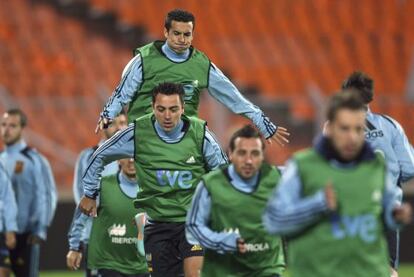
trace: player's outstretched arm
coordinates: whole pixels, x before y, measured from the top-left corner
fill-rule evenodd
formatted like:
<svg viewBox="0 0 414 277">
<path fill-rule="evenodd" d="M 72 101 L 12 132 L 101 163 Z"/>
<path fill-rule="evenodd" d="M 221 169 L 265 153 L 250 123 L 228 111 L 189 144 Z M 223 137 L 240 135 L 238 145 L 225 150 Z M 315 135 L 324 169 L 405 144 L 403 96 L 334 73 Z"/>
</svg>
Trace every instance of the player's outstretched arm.
<svg viewBox="0 0 414 277">
<path fill-rule="evenodd" d="M 136 92 L 141 85 L 142 81 L 142 64 L 141 60 L 140 55 L 136 55 L 125 67 L 122 74 L 122 79 L 105 105 L 99 117 L 97 125 L 95 129 L 95 133 L 97 133 L 101 130 L 108 127 L 112 122 L 115 117 L 121 112 L 122 108 L 132 100 Z"/>
<path fill-rule="evenodd" d="M 96 204 L 95 200 L 98 194 L 98 189 L 100 180 L 104 166 L 116 160 L 124 158 L 132 158 L 134 155 L 134 124 L 130 124 L 126 129 L 120 131 L 102 144 L 92 155 L 82 179 L 84 194 L 80 202 L 81 211 L 86 213 L 87 211 L 92 212 L 94 206 L 96 210 Z"/>
<path fill-rule="evenodd" d="M 209 85 L 208 90 L 211 96 L 228 108 L 234 113 L 247 117 L 254 123 L 261 133 L 268 141 L 271 145 L 273 141 L 281 145 L 283 145 L 290 142 L 288 141 L 289 134 L 286 128 L 282 127 L 277 128 L 277 126 L 271 122 L 269 118 L 263 114 L 260 108 L 259 108 L 246 99 L 229 79 L 212 63 L 209 72 Z"/>
<path fill-rule="evenodd" d="M 269 201 L 263 217 L 263 222 L 265 227 L 269 233 L 281 235 L 288 235 L 296 233 L 305 228 L 319 219 L 323 213 L 336 209 L 336 199 L 335 194 L 331 185 L 327 184 L 327 188 L 318 192 L 313 195 L 303 198 L 301 193 L 302 186 L 296 163 L 291 160 L 287 166 L 278 186 L 275 190 Z"/>
</svg>

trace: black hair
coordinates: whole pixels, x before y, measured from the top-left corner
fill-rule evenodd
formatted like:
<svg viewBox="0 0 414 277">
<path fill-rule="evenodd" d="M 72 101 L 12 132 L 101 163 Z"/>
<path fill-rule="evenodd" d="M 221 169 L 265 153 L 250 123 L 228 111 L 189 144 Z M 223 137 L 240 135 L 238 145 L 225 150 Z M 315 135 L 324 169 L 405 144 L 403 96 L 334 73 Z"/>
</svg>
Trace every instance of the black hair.
<svg viewBox="0 0 414 277">
<path fill-rule="evenodd" d="M 327 110 L 327 118 L 330 122 L 334 120 L 339 110 L 344 109 L 348 109 L 354 111 L 366 111 L 366 108 L 364 100 L 358 90 L 352 89 L 348 89 L 336 94 L 330 98 Z"/>
<path fill-rule="evenodd" d="M 359 71 L 357 71 L 350 74 L 346 80 L 345 79 L 342 85 L 342 89 L 354 89 L 358 91 L 361 95 L 365 103 L 366 104 L 370 103 L 373 99 L 374 93 L 374 83 L 373 79 L 363 72 Z"/>
<path fill-rule="evenodd" d="M 193 14 L 187 11 L 180 9 L 175 9 L 171 11 L 166 15 L 164 26 L 167 30 L 168 32 L 171 27 L 172 22 L 173 20 L 179 22 L 192 22 L 193 24 L 193 30 L 195 27 L 195 18 Z"/>
<path fill-rule="evenodd" d="M 185 94 L 183 85 L 175 83 L 163 82 L 165 83 L 161 83 L 154 88 L 152 92 L 152 103 L 155 103 L 156 98 L 158 94 L 169 95 L 179 95 L 180 101 L 183 106 L 184 104 L 184 94 Z"/>
<path fill-rule="evenodd" d="M 237 138 L 257 138 L 261 139 L 261 136 L 257 129 L 251 125 L 245 125 L 245 126 L 235 132 L 230 139 L 229 147 L 231 152 L 233 152 L 235 148 L 235 142 Z M 262 149 L 266 148 L 265 147 L 265 144 L 261 140 L 262 145 Z"/>
<path fill-rule="evenodd" d="M 11 108 L 13 109 L 9 109 L 6 113 L 9 115 L 18 115 L 20 118 L 20 124 L 23 129 L 27 124 L 28 120 L 26 115 L 21 109 L 17 108 Z"/>
</svg>

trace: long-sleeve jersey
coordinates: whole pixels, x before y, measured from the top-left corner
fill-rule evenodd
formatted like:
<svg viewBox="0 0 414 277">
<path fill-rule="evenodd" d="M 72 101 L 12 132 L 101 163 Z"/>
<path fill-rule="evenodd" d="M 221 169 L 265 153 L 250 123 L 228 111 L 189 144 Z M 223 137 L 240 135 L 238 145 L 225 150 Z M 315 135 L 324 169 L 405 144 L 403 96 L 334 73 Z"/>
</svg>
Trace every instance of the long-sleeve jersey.
<svg viewBox="0 0 414 277">
<path fill-rule="evenodd" d="M 76 208 L 74 219 L 69 232 L 68 235 L 69 249 L 75 251 L 80 251 L 81 243 L 85 243 L 83 235 L 85 230 L 88 226 L 92 226 L 93 222 L 93 218 L 81 213 L 79 209 Z M 139 186 L 138 182 L 134 180 L 127 178 L 122 172 L 118 172 L 118 177 L 120 188 L 128 197 L 133 198 L 137 196 Z M 99 206 L 99 198 L 97 198 L 97 206 Z"/>
<path fill-rule="evenodd" d="M 49 164 L 45 158 L 35 150 L 27 146 L 27 144 L 22 140 L 8 147 L 0 154 L 0 158 L 8 173 L 11 178 L 12 184 L 16 199 L 18 210 L 17 219 L 18 229 L 18 233 L 31 233 L 38 236 L 43 239 L 46 239 L 46 235 L 47 227 L 51 224 L 57 204 L 56 188 L 54 178 Z"/>
<path fill-rule="evenodd" d="M 263 218 L 264 225 L 269 232 L 281 235 L 286 235 L 293 234 L 302 230 L 319 219 L 321 214 L 328 212 L 328 208 L 324 192 L 325 191 L 321 190 L 314 194 L 306 197 L 302 197 L 302 182 L 298 168 L 297 163 L 293 160 L 288 163 L 277 188 L 270 199 Z M 390 175 L 387 171 L 384 190 L 382 193 L 383 197 L 382 205 L 384 210 L 386 224 L 391 229 L 398 229 L 399 227 L 394 220 L 392 214 L 393 208 L 400 203 L 401 191 L 391 180 Z M 356 165 L 354 164 L 345 164 L 333 159 L 329 159 L 330 163 L 339 168 L 348 168 Z"/>
<path fill-rule="evenodd" d="M 4 166 L 0 162 L 0 233 L 5 232 L 17 232 L 17 205 L 15 199 L 14 192 L 13 192 L 10 178 Z"/>
<path fill-rule="evenodd" d="M 102 172 L 104 166 L 113 161 L 124 158 L 134 158 L 135 143 L 134 134 L 135 125 L 132 123 L 125 129 L 117 133 L 103 144 L 96 150 L 91 158 L 88 166 L 83 178 L 84 195 L 91 198 L 95 198 L 98 193 L 99 182 Z M 211 131 L 206 127 L 203 146 L 203 156 L 206 163 L 206 167 L 211 170 L 217 168 L 221 165 L 227 163 L 227 158 Z M 154 123 L 155 129 L 159 137 L 167 143 L 174 143 L 180 140 L 184 134 L 183 121 L 180 121 L 174 129 L 167 133 L 159 126 L 158 121 Z"/>
<path fill-rule="evenodd" d="M 414 177 L 414 152 L 402 127 L 398 122 L 388 116 L 373 113 L 368 111 L 367 116 L 366 139 L 371 145 L 374 150 L 381 152 L 384 154 L 390 173 L 391 181 L 398 185 L 401 182 L 405 182 Z"/>
<path fill-rule="evenodd" d="M 187 215 L 186 224 L 186 235 L 187 241 L 191 244 L 200 244 L 218 252 L 218 253 L 233 252 L 237 250 L 237 239 L 241 237 L 239 234 L 231 232 L 214 232 L 209 226 L 211 210 L 211 198 L 202 180 L 198 185 L 192 201 L 191 207 Z M 236 172 L 233 165 L 230 165 L 228 172 L 231 179 L 231 184 L 237 189 L 246 193 L 250 193 L 254 190 L 257 183 L 258 174 L 252 177 L 248 180 L 243 180 Z"/>
<path fill-rule="evenodd" d="M 255 124 L 265 138 L 269 138 L 276 132 L 277 128 L 264 114 L 260 109 L 245 98 L 242 95 L 231 81 L 223 74 L 217 66 L 212 63 L 209 72 L 209 79 L 208 90 L 210 95 L 234 113 L 247 117 Z M 142 61 L 140 55 L 136 55 L 126 66 L 123 72 L 121 82 L 107 102 L 100 116 L 112 119 L 121 111 L 123 106 L 127 105 L 134 98 L 137 91 L 140 87 L 142 83 Z M 189 49 L 184 54 L 178 54 L 169 48 L 166 42 L 162 47 L 163 53 L 171 60 L 175 62 L 181 62 L 185 61 L 190 53 Z"/>
<path fill-rule="evenodd" d="M 84 149 L 79 155 L 75 165 L 74 179 L 73 184 L 73 190 L 74 198 L 76 205 L 78 205 L 83 194 L 82 177 L 87 167 L 89 160 L 94 152 L 103 142 L 102 140 L 97 146 Z M 114 174 L 119 170 L 119 166 L 117 160 L 103 167 L 105 168 L 102 173 L 102 177 Z"/>
</svg>

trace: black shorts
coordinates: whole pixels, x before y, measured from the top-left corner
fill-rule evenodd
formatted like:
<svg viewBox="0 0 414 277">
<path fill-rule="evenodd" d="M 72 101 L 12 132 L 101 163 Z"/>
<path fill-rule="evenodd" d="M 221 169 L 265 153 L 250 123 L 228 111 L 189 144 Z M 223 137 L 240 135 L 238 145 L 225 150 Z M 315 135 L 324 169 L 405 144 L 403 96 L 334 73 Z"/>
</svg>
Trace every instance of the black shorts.
<svg viewBox="0 0 414 277">
<path fill-rule="evenodd" d="M 40 248 L 40 244 L 30 244 L 27 242 L 29 237 L 29 233 L 22 234 L 16 234 L 16 247 L 12 250 L 10 250 L 11 266 L 12 270 L 16 277 L 30 277 L 39 276 L 39 262 Z"/>
<path fill-rule="evenodd" d="M 196 256 L 204 256 L 204 250 L 198 245 L 192 245 L 187 242 L 185 235 L 185 223 L 171 223 L 150 221 L 145 227 L 144 232 L 144 245 L 148 267 L 148 269 L 152 277 L 165 276 L 171 277 L 178 276 L 183 276 L 183 262 L 185 258 Z"/>
<path fill-rule="evenodd" d="M 397 270 L 399 265 L 399 248 L 400 244 L 399 231 L 391 230 L 387 229 L 386 231 L 386 235 L 388 247 L 390 258 L 390 263 L 391 267 Z"/>
<path fill-rule="evenodd" d="M 11 268 L 10 254 L 5 242 L 5 237 L 3 233 L 1 233 L 0 236 L 0 267 L 3 268 Z"/>
</svg>

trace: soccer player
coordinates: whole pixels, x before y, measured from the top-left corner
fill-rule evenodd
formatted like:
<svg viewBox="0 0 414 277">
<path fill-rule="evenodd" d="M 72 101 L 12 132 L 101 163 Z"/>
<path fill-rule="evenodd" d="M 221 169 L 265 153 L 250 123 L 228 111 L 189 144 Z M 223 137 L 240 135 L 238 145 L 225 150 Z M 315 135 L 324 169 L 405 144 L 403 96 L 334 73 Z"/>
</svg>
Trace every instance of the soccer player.
<svg viewBox="0 0 414 277">
<path fill-rule="evenodd" d="M 135 204 L 142 212 L 146 212 L 148 217 L 144 233 L 144 243 L 147 262 L 151 276 L 177 276 L 185 272 L 185 276 L 197 276 L 202 263 L 203 249 L 198 245 L 190 245 L 185 238 L 185 219 L 196 185 L 203 174 L 227 162 L 227 158 L 216 141 L 214 136 L 208 129 L 205 122 L 195 117 L 188 117 L 184 115 L 184 87 L 180 84 L 162 83 L 153 89 L 152 101 L 153 112 L 138 119 L 126 129 L 116 134 L 95 151 L 83 179 L 85 193 L 80 203 L 80 210 L 89 215 L 96 215 L 96 197 L 98 193 L 99 178 L 104 165 L 116 159 L 134 157 L 140 188 Z"/>
<path fill-rule="evenodd" d="M 367 109 L 366 132 L 365 137 L 373 149 L 383 154 L 386 160 L 392 182 L 400 187 L 402 182 L 406 182 L 414 177 L 414 152 L 404 131 L 400 124 L 392 118 L 386 115 L 373 113 L 369 108 L 369 103 L 372 102 L 374 94 L 374 82 L 369 76 L 362 72 L 353 72 L 342 84 L 342 89 L 355 89 L 361 94 Z M 391 267 L 396 271 L 398 267 L 399 247 L 399 231 L 388 230 L 387 234 L 387 238 L 390 255 L 390 259 Z M 394 276 L 398 276 L 395 271 Z"/>
<path fill-rule="evenodd" d="M 79 268 L 82 257 L 82 252 L 80 243 L 83 229 L 87 221 L 92 221 L 92 229 L 89 241 L 87 256 L 87 267 L 90 271 L 90 276 L 109 277 L 138 277 L 149 276 L 145 259 L 144 257 L 139 257 L 135 246 L 137 241 L 137 230 L 133 221 L 136 211 L 133 205 L 133 200 L 136 196 L 138 191 L 138 185 L 136 179 L 136 173 L 133 158 L 118 160 L 122 170 L 117 174 L 106 176 L 101 179 L 101 186 L 99 198 L 97 200 L 99 203 L 99 216 L 94 218 L 81 214 L 74 223 L 74 230 L 69 237 L 69 242 L 70 250 L 67 256 L 67 264 L 70 269 L 75 270 Z"/>
<path fill-rule="evenodd" d="M 118 130 L 127 128 L 127 119 L 125 113 L 120 113 L 114 120 L 113 124 L 112 124 L 101 133 L 102 137 L 98 145 L 84 149 L 80 154 L 77 160 L 75 167 L 75 172 L 74 177 L 73 188 L 74 198 L 77 206 L 79 203 L 80 199 L 83 195 L 82 176 L 86 169 L 88 162 L 94 151 L 108 139 L 114 135 Z M 82 249 L 72 249 L 78 251 L 82 251 L 86 258 L 87 254 L 88 242 L 90 233 L 92 225 L 92 221 L 86 221 L 85 225 L 82 229 L 82 234 L 80 239 L 82 243 Z M 119 163 L 115 161 L 107 165 L 106 165 L 102 173 L 103 178 L 105 176 L 112 175 L 117 173 L 119 169 Z M 80 212 L 75 207 L 74 216 L 69 231 L 68 236 L 70 237 L 74 236 L 73 232 L 77 232 L 76 226 L 74 224 L 75 219 L 80 216 Z M 86 270 L 86 275 L 90 277 L 90 270 Z"/>
<path fill-rule="evenodd" d="M 0 160 L 4 165 L 12 181 L 12 185 L 15 195 L 18 209 L 17 218 L 18 229 L 16 239 L 17 240 L 16 247 L 10 251 L 10 255 L 12 264 L 12 270 L 16 277 L 38 276 L 40 242 L 46 240 L 47 229 L 50 225 L 53 218 L 57 202 L 56 190 L 54 178 L 48 161 L 40 154 L 35 150 L 29 147 L 23 139 L 23 131 L 27 124 L 27 116 L 19 109 L 11 109 L 3 114 L 0 128 L 1 132 L 1 136 L 5 145 L 5 149 L 0 155 Z"/>
<path fill-rule="evenodd" d="M 9 250 L 14 248 L 16 245 L 16 237 L 15 233 L 17 232 L 17 207 L 10 179 L 3 165 L 0 162 L 0 231 L 0 277 L 9 277 L 11 264 Z"/>
<path fill-rule="evenodd" d="M 151 90 L 161 82 L 181 83 L 184 87 L 186 108 L 185 113 L 188 116 L 198 116 L 198 109 L 201 91 L 207 88 L 211 96 L 235 113 L 249 118 L 258 128 L 270 144 L 273 140 L 282 145 L 288 142 L 287 138 L 289 134 L 286 129 L 280 126 L 275 126 L 263 113 L 260 109 L 245 99 L 237 89 L 221 71 L 208 58 L 205 54 L 192 46 L 195 23 L 194 15 L 186 11 L 177 9 L 169 12 L 166 17 L 164 27 L 164 35 L 167 41 L 156 41 L 135 50 L 136 56 L 128 63 L 123 72 L 121 81 L 104 107 L 97 126 L 96 132 L 108 125 L 117 114 L 121 111 L 122 107 L 129 103 L 128 117 L 130 122 L 141 116 L 151 112 Z"/>
<path fill-rule="evenodd" d="M 363 100 L 357 92 L 347 91 L 335 95 L 331 98 L 327 111 L 328 122 L 325 135 L 317 140 L 313 148 L 296 153 L 288 165 L 274 194 L 270 200 L 264 216 L 264 225 L 270 233 L 290 236 L 288 254 L 288 264 L 292 276 L 323 277 L 337 276 L 370 276 L 389 277 L 388 254 L 383 227 L 383 215 L 388 228 L 398 229 L 403 224 L 410 223 L 412 214 L 411 206 L 407 204 L 400 204 L 399 198 L 401 192 L 391 180 L 383 156 L 374 152 L 365 139 L 366 108 Z"/>
<path fill-rule="evenodd" d="M 187 215 L 186 228 L 187 240 L 191 243 L 199 242 L 206 250 L 202 271 L 202 276 L 280 276 L 285 267 L 282 243 L 280 238 L 267 233 L 262 223 L 262 217 L 267 201 L 280 178 L 279 170 L 264 162 L 264 144 L 258 132 L 251 125 L 247 125 L 234 133 L 230 141 L 230 165 L 204 175 L 196 190 L 191 207 Z"/>
</svg>

